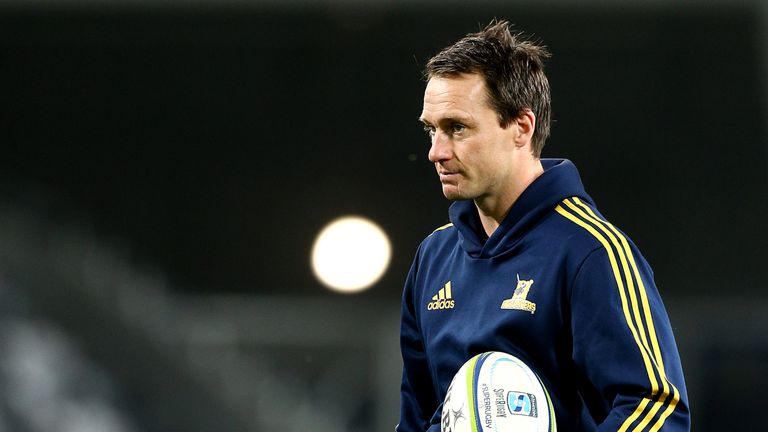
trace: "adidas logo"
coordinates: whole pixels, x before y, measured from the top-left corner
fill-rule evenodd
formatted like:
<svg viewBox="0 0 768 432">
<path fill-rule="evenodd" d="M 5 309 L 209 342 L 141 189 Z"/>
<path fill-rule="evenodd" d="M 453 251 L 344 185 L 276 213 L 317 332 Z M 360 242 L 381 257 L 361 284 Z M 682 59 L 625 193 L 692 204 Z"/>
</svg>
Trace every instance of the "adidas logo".
<svg viewBox="0 0 768 432">
<path fill-rule="evenodd" d="M 455 302 L 452 296 L 451 287 L 451 283 L 449 280 L 442 289 L 439 290 L 438 294 L 432 297 L 432 301 L 428 303 L 427 308 L 429 310 L 434 310 L 451 309 L 455 307 Z"/>
</svg>

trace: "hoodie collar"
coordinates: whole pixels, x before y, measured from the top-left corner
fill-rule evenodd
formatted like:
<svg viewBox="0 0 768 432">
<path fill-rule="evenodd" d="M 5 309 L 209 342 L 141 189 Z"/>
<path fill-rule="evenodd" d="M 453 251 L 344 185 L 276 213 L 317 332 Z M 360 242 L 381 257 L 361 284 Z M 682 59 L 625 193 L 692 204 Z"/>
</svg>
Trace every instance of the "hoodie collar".
<svg viewBox="0 0 768 432">
<path fill-rule="evenodd" d="M 586 194 L 577 169 L 571 161 L 564 159 L 541 159 L 544 172 L 527 187 L 514 203 L 503 221 L 490 238 L 487 238 L 479 218 L 477 208 L 472 200 L 455 201 L 450 207 L 449 212 L 450 219 L 458 230 L 460 246 L 471 256 L 477 258 L 489 258 L 500 254 L 511 248 L 514 243 L 527 232 L 528 228 L 538 221 L 557 204 L 567 197 L 577 196 L 592 204 L 591 198 Z"/>
</svg>

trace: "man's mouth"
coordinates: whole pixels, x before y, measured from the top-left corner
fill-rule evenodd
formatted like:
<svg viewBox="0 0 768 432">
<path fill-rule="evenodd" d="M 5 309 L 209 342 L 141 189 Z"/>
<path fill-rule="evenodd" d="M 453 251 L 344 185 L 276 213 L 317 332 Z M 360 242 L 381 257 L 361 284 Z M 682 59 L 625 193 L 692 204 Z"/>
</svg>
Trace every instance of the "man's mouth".
<svg viewBox="0 0 768 432">
<path fill-rule="evenodd" d="M 443 171 L 438 171 L 439 177 L 442 182 L 449 181 L 459 176 L 459 172 Z"/>
</svg>

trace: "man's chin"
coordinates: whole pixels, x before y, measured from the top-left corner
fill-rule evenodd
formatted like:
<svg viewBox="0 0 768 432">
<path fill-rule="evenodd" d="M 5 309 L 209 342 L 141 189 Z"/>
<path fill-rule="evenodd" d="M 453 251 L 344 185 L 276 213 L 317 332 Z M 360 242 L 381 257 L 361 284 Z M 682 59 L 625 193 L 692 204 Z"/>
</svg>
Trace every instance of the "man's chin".
<svg viewBox="0 0 768 432">
<path fill-rule="evenodd" d="M 466 194 L 461 192 L 454 186 L 446 186 L 444 185 L 442 190 L 445 197 L 450 200 L 454 201 L 471 199 L 471 197 Z"/>
</svg>

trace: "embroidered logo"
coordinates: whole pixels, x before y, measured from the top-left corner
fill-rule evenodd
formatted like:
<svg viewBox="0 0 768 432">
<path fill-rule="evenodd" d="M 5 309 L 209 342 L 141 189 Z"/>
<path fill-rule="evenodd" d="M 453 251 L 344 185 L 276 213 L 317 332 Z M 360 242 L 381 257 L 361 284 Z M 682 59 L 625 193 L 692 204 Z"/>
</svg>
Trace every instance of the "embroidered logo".
<svg viewBox="0 0 768 432">
<path fill-rule="evenodd" d="M 503 301 L 501 305 L 501 309 L 514 309 L 527 311 L 533 314 L 536 309 L 536 304 L 527 300 L 527 296 L 530 289 L 534 282 L 534 279 L 526 280 L 521 280 L 517 274 L 517 285 L 511 298 Z"/>
<path fill-rule="evenodd" d="M 451 281 L 449 281 L 439 290 L 438 294 L 432 297 L 432 301 L 428 303 L 427 308 L 429 310 L 434 310 L 451 309 L 455 307 L 455 302 L 452 296 L 451 285 Z"/>
</svg>

